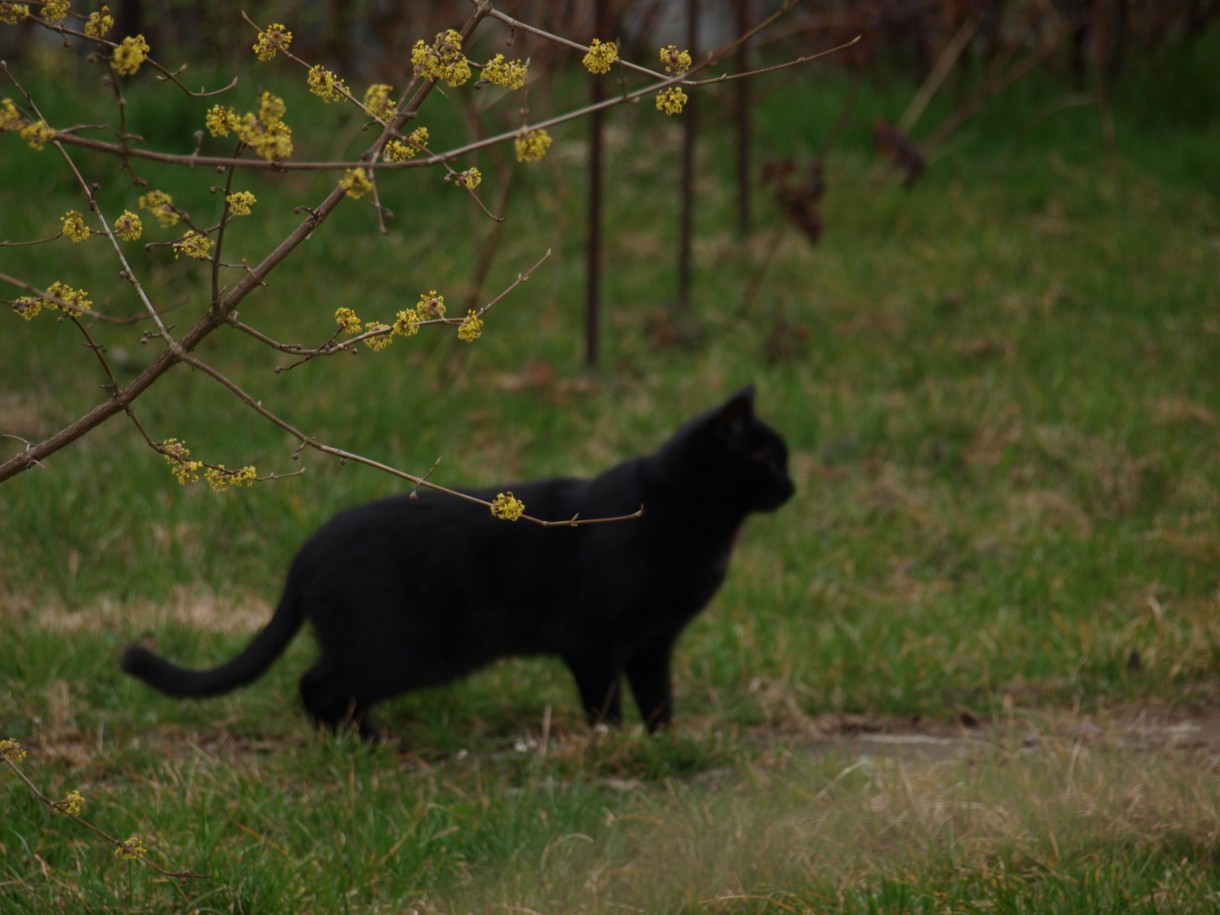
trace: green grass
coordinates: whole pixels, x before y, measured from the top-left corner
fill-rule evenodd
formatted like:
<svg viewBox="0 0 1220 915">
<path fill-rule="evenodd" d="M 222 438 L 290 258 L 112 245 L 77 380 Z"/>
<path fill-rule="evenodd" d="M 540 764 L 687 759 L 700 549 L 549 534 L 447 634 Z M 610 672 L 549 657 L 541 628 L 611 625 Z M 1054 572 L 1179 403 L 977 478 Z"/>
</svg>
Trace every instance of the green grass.
<svg viewBox="0 0 1220 915">
<path fill-rule="evenodd" d="M 913 190 L 870 151 L 866 124 L 900 114 L 914 88 L 892 80 L 864 87 L 857 122 L 826 159 L 825 238 L 811 248 L 760 193 L 753 237 L 734 236 L 727 133 L 705 135 L 696 244 L 695 346 L 671 347 L 678 129 L 643 106 L 612 113 L 603 367 L 582 368 L 583 124 L 560 130 L 548 161 L 514 175 L 510 221 L 482 301 L 552 248 L 551 260 L 488 316 L 484 337 L 469 349 L 441 332 L 275 374 L 285 362 L 238 333 L 217 334 L 199 353 L 302 430 L 380 460 L 460 486 L 598 469 L 659 444 L 681 420 L 753 380 L 761 414 L 787 435 L 799 495 L 777 515 L 750 521 L 725 588 L 678 646 L 678 729 L 661 739 L 584 729 L 566 672 L 554 661 L 507 662 L 456 685 L 387 702 L 380 718 L 416 751 L 410 758 L 312 734 L 297 707 L 295 683 L 314 649 L 302 638 L 258 685 L 209 703 L 167 701 L 118 674 L 120 646 L 150 633 L 170 656 L 203 665 L 233 654 L 268 612 L 296 545 L 336 509 L 401 489 L 394 478 L 306 453 L 203 377 L 178 370 L 135 405 L 153 438 L 179 437 L 206 460 L 303 475 L 225 495 L 180 485 L 122 418 L 0 487 L 0 732 L 30 746 L 23 768 L 53 798 L 79 786 L 92 820 L 118 836 L 144 835 L 158 861 L 208 874 L 180 889 L 140 867 L 117 866 L 104 843 L 46 812 L 11 776 L 0 776 L 0 907 L 6 911 L 574 911 L 1103 912 L 1212 911 L 1220 892 L 1216 757 L 1133 736 L 1138 714 L 1188 714 L 1215 704 L 1220 686 L 1220 494 L 1216 163 L 1220 102 L 1206 66 L 1214 41 L 1122 83 L 1115 100 L 1118 148 L 1106 153 L 1095 109 L 1045 110 L 1068 90 L 1043 76 L 1024 81 L 977 115 Z M 321 342 L 341 304 L 383 321 L 433 287 L 460 304 L 490 222 L 436 174 L 415 172 L 382 181 L 382 200 L 397 216 L 383 238 L 368 207 L 348 203 L 241 308 L 243 320 L 285 341 Z M 9 317 L 0 338 L 0 432 L 37 441 L 98 402 L 102 378 L 69 324 Z M 815 150 L 835 119 L 844 87 L 827 69 L 762 82 L 755 139 L 760 158 Z M 2 136 L 0 161 L 24 182 L 4 192 L 0 239 L 53 235 L 61 212 L 84 204 L 59 160 Z M 99 310 L 126 315 L 136 306 L 101 242 L 0 249 L 0 271 L 44 286 L 58 278 L 90 289 Z M 227 259 L 259 259 L 327 189 L 332 177 L 240 176 L 260 197 L 255 216 L 234 225 Z M 132 127 L 158 146 L 185 149 L 207 106 L 141 83 L 132 90 Z M 132 245 L 133 267 L 182 329 L 208 291 L 205 270 Z M 965 711 L 990 727 L 937 753 L 891 752 L 836 735 L 858 724 L 943 737 Z M 356 148 L 364 135 L 338 112 L 285 88 L 290 110 L 319 119 L 297 138 L 318 159 Z M 214 174 L 142 171 L 206 223 Z M 94 328 L 126 378 L 156 354 L 130 325 Z M 53 120 L 96 119 L 81 95 L 35 73 L 28 84 Z M 99 158 L 78 159 L 110 214 L 135 205 L 130 183 Z M 461 112 L 439 99 L 424 120 L 442 143 L 462 139 Z M 248 107 L 269 77 L 260 71 L 230 103 Z M 928 130 L 953 107 L 949 89 L 923 116 Z"/>
</svg>

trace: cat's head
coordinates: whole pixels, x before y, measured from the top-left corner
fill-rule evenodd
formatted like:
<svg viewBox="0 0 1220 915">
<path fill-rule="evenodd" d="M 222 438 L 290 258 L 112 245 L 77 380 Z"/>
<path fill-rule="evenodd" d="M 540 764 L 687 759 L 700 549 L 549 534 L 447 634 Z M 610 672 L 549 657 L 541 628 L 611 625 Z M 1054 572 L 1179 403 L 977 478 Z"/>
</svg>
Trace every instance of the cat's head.
<svg viewBox="0 0 1220 915">
<path fill-rule="evenodd" d="M 754 387 L 748 385 L 716 408 L 695 418 L 678 432 L 665 449 L 682 464 L 691 484 L 706 490 L 704 497 L 732 505 L 740 512 L 772 511 L 784 504 L 794 493 L 795 489 L 788 472 L 788 449 L 782 437 L 756 417 L 754 410 Z"/>
</svg>

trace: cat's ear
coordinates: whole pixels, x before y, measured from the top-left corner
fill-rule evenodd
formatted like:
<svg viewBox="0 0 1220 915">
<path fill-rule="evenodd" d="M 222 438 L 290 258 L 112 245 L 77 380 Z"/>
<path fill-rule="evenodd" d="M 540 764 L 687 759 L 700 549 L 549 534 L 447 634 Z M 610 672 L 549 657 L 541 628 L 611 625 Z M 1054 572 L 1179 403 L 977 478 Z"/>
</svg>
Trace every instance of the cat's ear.
<svg viewBox="0 0 1220 915">
<path fill-rule="evenodd" d="M 753 420 L 754 386 L 748 385 L 739 391 L 718 410 L 715 416 L 716 429 L 721 439 L 731 447 L 743 444 L 748 430 Z"/>
</svg>

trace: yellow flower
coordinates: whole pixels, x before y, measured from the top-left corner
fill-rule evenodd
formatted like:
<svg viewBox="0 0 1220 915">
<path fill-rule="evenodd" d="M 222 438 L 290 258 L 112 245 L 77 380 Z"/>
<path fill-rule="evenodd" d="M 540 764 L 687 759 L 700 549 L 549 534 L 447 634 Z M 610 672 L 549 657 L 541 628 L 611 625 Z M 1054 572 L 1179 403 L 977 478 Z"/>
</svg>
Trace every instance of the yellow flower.
<svg viewBox="0 0 1220 915">
<path fill-rule="evenodd" d="M 9 131 L 16 130 L 22 119 L 20 112 L 17 109 L 11 98 L 5 97 L 0 102 L 0 131 Z"/>
<path fill-rule="evenodd" d="M 551 146 L 553 141 L 546 129 L 537 129 L 527 131 L 518 136 L 514 142 L 517 162 L 527 163 L 538 162 L 544 157 Z"/>
<path fill-rule="evenodd" d="M 85 25 L 85 32 L 86 36 L 97 39 L 103 38 L 114 28 L 114 20 L 109 11 L 108 6 L 104 5 L 99 10 L 90 14 Z"/>
<path fill-rule="evenodd" d="M 13 302 L 12 308 L 16 314 L 28 321 L 36 317 L 42 309 L 43 301 L 39 298 L 28 296 L 22 296 Z"/>
<path fill-rule="evenodd" d="M 426 320 L 443 317 L 446 312 L 443 295 L 439 295 L 434 289 L 428 292 L 421 294 L 416 310 L 421 320 Z"/>
<path fill-rule="evenodd" d="M 364 168 L 350 168 L 344 171 L 344 175 L 338 184 L 345 190 L 346 195 L 354 199 L 358 199 L 371 192 L 373 188 L 368 174 Z"/>
<path fill-rule="evenodd" d="M 680 113 L 688 100 L 686 93 L 679 86 L 672 86 L 658 92 L 656 99 L 656 109 L 672 116 Z"/>
<path fill-rule="evenodd" d="M 58 814 L 72 816 L 79 816 L 83 809 L 85 802 L 83 797 L 78 790 L 72 790 L 63 800 L 52 803 L 52 812 Z"/>
<path fill-rule="evenodd" d="M 338 102 L 343 100 L 347 90 L 343 82 L 331 71 L 320 65 L 314 65 L 308 72 L 307 80 L 310 91 L 327 102 Z"/>
<path fill-rule="evenodd" d="M 140 238 L 143 231 L 142 222 L 139 216 L 129 210 L 124 210 L 123 214 L 115 220 L 114 227 L 115 234 L 124 241 L 134 241 Z"/>
<path fill-rule="evenodd" d="M 369 348 L 375 351 L 380 351 L 392 344 L 394 335 L 391 326 L 378 322 L 367 322 L 363 328 L 363 333 L 374 334 L 363 341 Z"/>
<path fill-rule="evenodd" d="M 406 161 L 414 158 L 417 153 L 415 148 L 409 144 L 397 139 L 392 139 L 386 145 L 384 149 L 385 158 L 389 161 L 396 162 Z"/>
<path fill-rule="evenodd" d="M 115 850 L 115 856 L 121 860 L 134 860 L 143 858 L 146 854 L 147 850 L 140 837 L 132 835 L 128 840 L 119 844 Z"/>
<path fill-rule="evenodd" d="M 46 0 L 42 10 L 42 17 L 44 21 L 53 23 L 61 21 L 66 18 L 70 9 L 70 4 L 69 0 Z"/>
<path fill-rule="evenodd" d="M 392 161 L 404 161 L 414 158 L 420 150 L 425 149 L 430 137 L 428 129 L 422 126 L 410 132 L 407 136 L 405 142 L 397 139 L 389 141 L 385 148 L 386 158 Z"/>
<path fill-rule="evenodd" d="M 11 763 L 18 763 L 22 761 L 26 758 L 27 754 L 25 750 L 17 740 L 10 738 L 5 738 L 0 741 L 0 758 Z"/>
<path fill-rule="evenodd" d="M 43 149 L 46 143 L 55 138 L 56 131 L 48 126 L 42 119 L 20 128 L 19 133 L 27 142 L 30 148 L 37 150 Z"/>
<path fill-rule="evenodd" d="M 336 322 L 342 331 L 347 334 L 352 335 L 359 333 L 361 328 L 361 321 L 353 309 L 346 307 L 341 307 L 336 310 L 334 315 Z"/>
<path fill-rule="evenodd" d="M 191 230 L 179 240 L 173 243 L 172 247 L 176 261 L 182 253 L 191 258 L 203 260 L 209 258 L 213 243 L 212 239 L 200 232 Z"/>
<path fill-rule="evenodd" d="M 146 210 L 152 214 L 163 227 L 171 227 L 179 221 L 180 215 L 173 205 L 172 196 L 160 190 L 151 190 L 138 199 L 138 208 Z"/>
<path fill-rule="evenodd" d="M 14 24 L 29 17 L 30 14 L 28 4 L 22 3 L 9 2 L 0 2 L 0 23 L 9 24 Z"/>
<path fill-rule="evenodd" d="M 481 81 L 501 86 L 510 90 L 520 89 L 525 84 L 528 74 L 528 67 L 520 60 L 506 61 L 503 54 L 497 53 L 494 58 L 483 67 L 481 75 Z"/>
<path fill-rule="evenodd" d="M 205 119 L 205 125 L 213 137 L 228 136 L 230 132 L 236 130 L 239 120 L 233 109 L 216 104 L 208 112 Z"/>
<path fill-rule="evenodd" d="M 417 41 L 413 47 L 411 56 L 413 71 L 416 76 L 436 81 L 442 79 L 451 87 L 456 87 L 464 84 L 470 79 L 471 71 L 469 64 L 462 52 L 462 43 L 461 34 L 451 28 L 444 33 L 438 33 L 432 45 L 427 45 L 422 39 Z"/>
<path fill-rule="evenodd" d="M 281 50 L 287 51 L 291 43 L 293 36 L 282 23 L 273 23 L 265 30 L 260 31 L 252 49 L 259 61 L 268 61 L 274 58 L 277 52 Z"/>
<path fill-rule="evenodd" d="M 477 167 L 472 167 L 454 175 L 453 180 L 456 186 L 469 190 L 473 190 L 479 186 L 482 180 L 482 175 Z"/>
<path fill-rule="evenodd" d="M 190 452 L 188 447 L 182 442 L 175 438 L 170 438 L 161 443 L 160 450 L 177 481 L 183 485 L 196 482 L 200 479 L 198 472 L 203 466 L 202 462 L 190 459 Z"/>
<path fill-rule="evenodd" d="M 90 309 L 92 304 L 85 289 L 77 289 L 55 280 L 47 290 L 47 299 L 44 305 L 53 310 L 58 309 L 70 314 L 76 314 Z"/>
<path fill-rule="evenodd" d="M 291 157 L 293 150 L 291 130 L 282 120 L 287 108 L 282 99 L 269 92 L 263 92 L 257 114 L 250 112 L 235 121 L 233 127 L 239 139 L 267 161 Z"/>
<path fill-rule="evenodd" d="M 594 38 L 587 53 L 583 58 L 582 63 L 589 72 L 595 74 L 604 74 L 609 71 L 613 63 L 618 60 L 618 46 L 613 42 L 602 43 L 599 39 Z"/>
<path fill-rule="evenodd" d="M 408 310 L 399 310 L 391 330 L 393 335 L 410 337 L 418 333 L 421 316 L 413 309 Z"/>
<path fill-rule="evenodd" d="M 62 218 L 62 233 L 74 243 L 78 243 L 88 239 L 91 233 L 90 229 L 85 225 L 83 215 L 78 210 L 69 210 Z"/>
<path fill-rule="evenodd" d="M 226 197 L 226 202 L 231 213 L 236 216 L 243 216 L 250 215 L 253 204 L 257 202 L 255 195 L 251 192 L 247 191 L 241 191 L 228 194 Z"/>
<path fill-rule="evenodd" d="M 375 83 L 370 86 L 364 95 L 364 106 L 372 115 L 386 121 L 390 120 L 395 112 L 395 102 L 388 96 L 393 87 L 389 84 Z"/>
<path fill-rule="evenodd" d="M 118 73 L 122 75 L 134 75 L 146 58 L 150 49 L 142 34 L 134 37 L 125 37 L 114 51 L 111 67 Z"/>
<path fill-rule="evenodd" d="M 670 44 L 660 49 L 660 61 L 665 67 L 666 72 L 673 75 L 680 75 L 689 70 L 692 64 L 692 60 L 688 51 L 678 49 L 676 45 Z"/>
<path fill-rule="evenodd" d="M 490 508 L 492 515 L 499 519 L 515 522 L 523 515 L 525 507 L 523 502 L 515 497 L 511 491 L 506 493 L 499 493 L 492 502 Z"/>
<path fill-rule="evenodd" d="M 205 477 L 209 485 L 214 492 L 221 492 L 230 488 L 251 486 L 257 476 L 257 470 L 252 464 L 235 471 L 229 471 L 221 464 L 206 470 Z"/>
<path fill-rule="evenodd" d="M 472 308 L 467 314 L 460 325 L 457 333 L 458 339 L 464 342 L 470 343 L 477 339 L 482 333 L 483 322 Z"/>
</svg>

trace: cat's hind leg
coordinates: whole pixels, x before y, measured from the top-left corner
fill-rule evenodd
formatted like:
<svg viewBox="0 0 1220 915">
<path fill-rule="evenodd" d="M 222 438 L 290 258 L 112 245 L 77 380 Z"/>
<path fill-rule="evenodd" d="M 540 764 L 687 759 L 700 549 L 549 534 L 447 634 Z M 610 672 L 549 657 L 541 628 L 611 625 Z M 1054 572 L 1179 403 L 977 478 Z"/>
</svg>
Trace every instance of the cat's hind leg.
<svg viewBox="0 0 1220 915">
<path fill-rule="evenodd" d="M 321 660 L 306 672 L 300 682 L 300 692 L 307 712 L 320 724 L 337 733 L 355 726 L 361 737 L 371 743 L 381 740 L 380 733 L 369 717 L 367 709 L 355 694 L 346 678 L 325 660 Z"/>
<path fill-rule="evenodd" d="M 586 715 L 590 724 L 620 725 L 622 720 L 620 678 L 622 670 L 605 657 L 565 658 L 576 681 Z"/>
<path fill-rule="evenodd" d="M 637 648 L 626 660 L 625 671 L 642 718 L 649 732 L 654 733 L 670 724 L 673 716 L 671 661 L 673 637 L 655 639 Z"/>
</svg>

